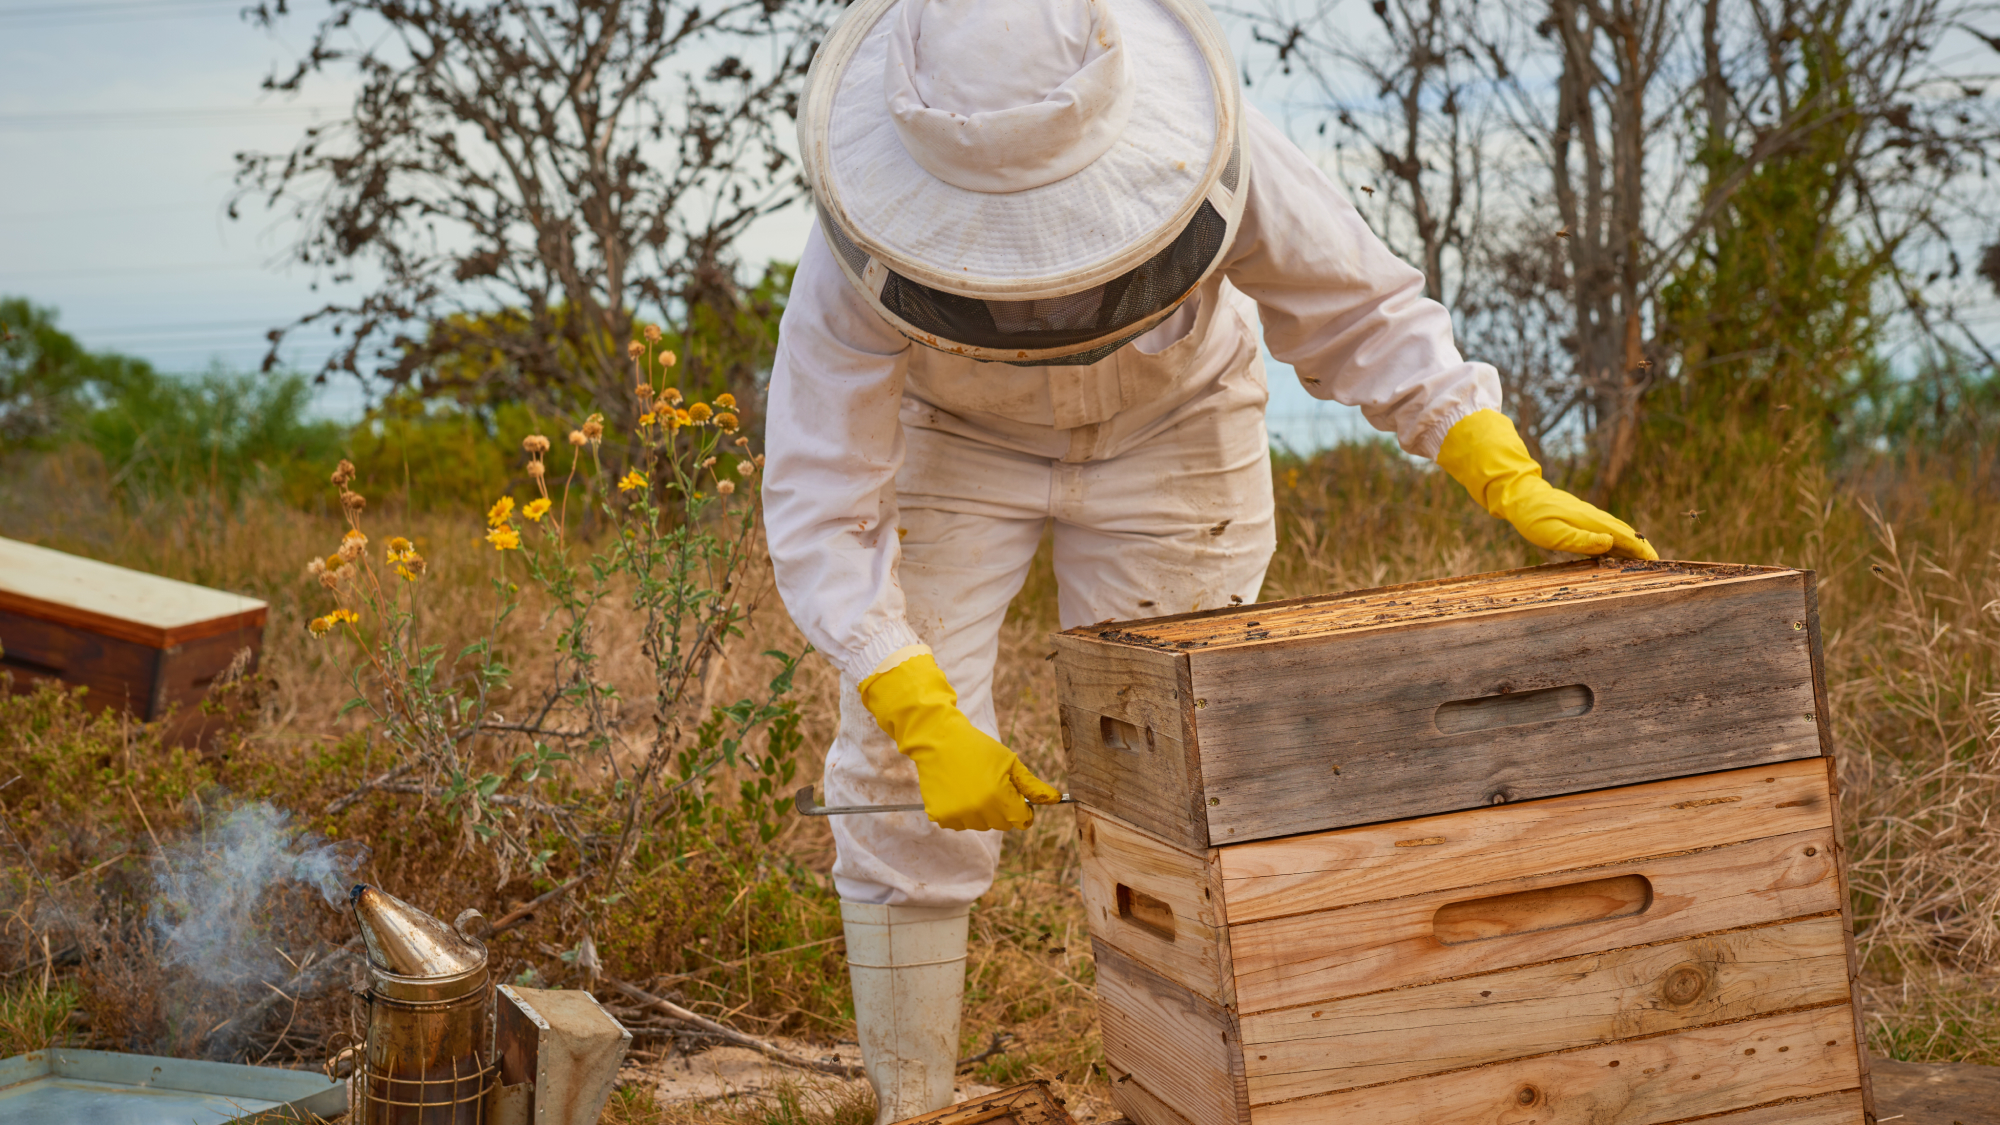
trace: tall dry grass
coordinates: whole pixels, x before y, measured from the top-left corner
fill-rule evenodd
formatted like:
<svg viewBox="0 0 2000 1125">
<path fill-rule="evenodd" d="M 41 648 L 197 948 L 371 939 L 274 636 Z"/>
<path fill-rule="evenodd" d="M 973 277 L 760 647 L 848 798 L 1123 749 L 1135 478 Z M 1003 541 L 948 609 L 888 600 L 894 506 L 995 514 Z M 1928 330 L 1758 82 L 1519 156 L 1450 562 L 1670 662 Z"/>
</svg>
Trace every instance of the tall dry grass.
<svg viewBox="0 0 2000 1125">
<path fill-rule="evenodd" d="M 1800 457 L 1711 477 L 1644 480 L 1629 515 L 1667 557 L 1791 565 L 1816 569 L 1844 790 L 1843 811 L 1872 1045 L 1895 1058 L 2000 1062 L 2000 1011 L 1990 983 L 2000 971 L 2000 857 L 1990 826 L 2000 795 L 2000 464 L 1914 454 L 1833 469 Z M 253 498 L 233 507 L 186 496 L 121 503 L 86 456 L 16 459 L 0 482 L 0 523 L 9 535 L 264 597 L 274 605 L 264 664 L 275 680 L 253 738 L 271 786 L 296 785 L 301 802 L 323 801 L 362 766 L 329 750 L 366 736 L 332 717 L 349 690 L 335 677 L 328 648 L 307 640 L 302 624 L 321 609 L 298 569 L 339 533 L 336 518 Z M 964 1040 L 968 1055 L 999 1030 L 1017 1037 L 1007 1053 L 982 1064 L 975 1077 L 992 1083 L 1051 1077 L 1081 1119 L 1109 1112 L 1096 1043 L 1091 959 L 1075 889 L 1077 865 L 1070 814 L 1055 810 L 1009 842 L 998 883 L 976 912 Z M 1276 466 L 1282 538 L 1263 593 L 1269 599 L 1538 563 L 1545 557 L 1472 506 L 1454 482 L 1379 445 L 1350 445 Z M 688 997 L 755 1030 L 851 1039 L 837 945 L 711 975 Z M 996 697 L 1003 734 L 1040 773 L 1063 774 L 1046 635 L 1056 627 L 1054 585 L 1044 552 L 1004 627 Z M 376 525 L 415 538 L 432 562 L 435 639 L 456 646 L 483 615 L 492 555 L 477 548 L 478 514 L 470 510 L 377 514 Z M 378 876 L 424 880 L 431 899 L 501 905 L 521 894 L 452 852 L 451 835 L 411 829 L 385 797 L 378 811 L 345 822 L 346 831 L 376 834 Z M 779 886 L 758 917 L 717 927 L 715 950 L 771 950 L 837 934 L 824 884 Z M 621 1103 L 622 1120 L 843 1121 L 860 1112 L 841 1096 L 800 1095 L 782 1115 L 767 1107 L 649 1108 L 642 1098 Z M 754 653 L 802 643 L 782 613 L 770 612 L 732 653 L 717 690 L 725 697 L 767 675 Z M 835 673 L 816 657 L 802 668 L 797 687 L 809 752 L 820 754 L 834 729 Z M 688 930 L 669 930 L 671 941 L 631 943 L 618 968 L 635 979 L 686 969 Z M 824 872 L 832 851 L 823 823 L 798 821 L 772 847 L 805 870 Z M 516 616 L 507 643 L 530 652 L 539 626 L 532 605 Z M 288 761 L 321 763 L 276 780 L 269 770 Z M 535 950 L 522 943 L 509 971 L 530 963 Z"/>
</svg>

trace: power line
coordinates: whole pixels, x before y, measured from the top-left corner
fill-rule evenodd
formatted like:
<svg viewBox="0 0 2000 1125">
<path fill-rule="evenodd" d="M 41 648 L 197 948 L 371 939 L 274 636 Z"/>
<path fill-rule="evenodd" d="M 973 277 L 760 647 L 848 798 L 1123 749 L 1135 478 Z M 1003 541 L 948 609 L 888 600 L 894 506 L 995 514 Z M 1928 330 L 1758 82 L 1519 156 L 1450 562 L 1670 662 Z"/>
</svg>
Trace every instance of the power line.
<svg viewBox="0 0 2000 1125">
<path fill-rule="evenodd" d="M 220 15 L 242 10 L 240 3 L 219 4 L 209 0 L 170 0 L 164 3 L 133 0 L 106 0 L 106 2 L 51 5 L 39 4 L 0 7 L 0 25 L 15 30 L 95 25 L 111 22 L 128 22 Z"/>
<path fill-rule="evenodd" d="M 240 124 L 247 121 L 286 123 L 292 119 L 316 120 L 322 113 L 337 112 L 342 106 L 308 106 L 224 107 L 145 110 L 71 111 L 37 113 L 0 114 L 0 131 L 72 131 L 92 129 L 204 127 Z"/>
</svg>

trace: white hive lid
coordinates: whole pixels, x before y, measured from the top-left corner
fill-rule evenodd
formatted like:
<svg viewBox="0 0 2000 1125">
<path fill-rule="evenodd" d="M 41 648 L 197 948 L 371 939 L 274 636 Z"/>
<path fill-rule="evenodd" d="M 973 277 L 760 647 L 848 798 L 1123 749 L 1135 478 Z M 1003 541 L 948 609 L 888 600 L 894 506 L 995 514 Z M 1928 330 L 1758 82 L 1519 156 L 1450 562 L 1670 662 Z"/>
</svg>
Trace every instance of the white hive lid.
<svg viewBox="0 0 2000 1125">
<path fill-rule="evenodd" d="M 268 605 L 260 600 L 126 568 L 0 537 L 0 609 L 117 638 L 161 648 L 263 622 Z"/>
</svg>

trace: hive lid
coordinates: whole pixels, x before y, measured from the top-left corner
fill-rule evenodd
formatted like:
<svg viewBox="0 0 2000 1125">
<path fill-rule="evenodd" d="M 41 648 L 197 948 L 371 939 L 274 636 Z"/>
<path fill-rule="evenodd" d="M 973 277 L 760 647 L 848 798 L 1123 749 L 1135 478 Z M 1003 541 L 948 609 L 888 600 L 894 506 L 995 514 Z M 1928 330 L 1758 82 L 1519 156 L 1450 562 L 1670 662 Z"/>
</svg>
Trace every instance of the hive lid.
<svg viewBox="0 0 2000 1125">
<path fill-rule="evenodd" d="M 373 966 L 379 970 L 407 978 L 436 979 L 456 977 L 482 968 L 488 959 L 484 948 L 439 919 L 402 900 L 365 884 L 355 885 L 349 897 Z"/>
<path fill-rule="evenodd" d="M 1580 602 L 1700 585 L 1793 573 L 1784 567 L 1673 561 L 1655 562 L 1603 558 L 1272 602 L 1256 603 L 1144 620 L 1102 623 L 1069 629 L 1064 635 L 1176 652 L 1249 646 L 1428 621 L 1509 612 L 1558 603 Z"/>
<path fill-rule="evenodd" d="M 258 599 L 183 582 L 0 537 L 0 609 L 162 649 L 264 622 L 268 606 Z"/>
</svg>

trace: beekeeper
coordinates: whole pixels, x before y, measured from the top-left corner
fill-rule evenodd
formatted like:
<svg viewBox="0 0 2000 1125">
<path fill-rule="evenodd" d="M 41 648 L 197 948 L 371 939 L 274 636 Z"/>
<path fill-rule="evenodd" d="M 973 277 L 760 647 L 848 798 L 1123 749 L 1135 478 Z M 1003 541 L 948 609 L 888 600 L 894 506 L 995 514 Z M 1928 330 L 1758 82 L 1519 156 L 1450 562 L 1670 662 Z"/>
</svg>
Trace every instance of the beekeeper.
<svg viewBox="0 0 2000 1125">
<path fill-rule="evenodd" d="M 1259 334 L 1315 396 L 1354 405 L 1411 453 L 1436 460 L 1487 509 L 1544 549 L 1656 557 L 1627 524 L 1547 484 L 1504 414 L 1496 371 L 1459 356 L 1446 309 L 1424 297 L 1421 274 L 1385 249 L 1334 185 L 1264 117 L 1241 103 L 1225 36 L 1201 0 L 862 0 L 849 10 L 814 59 L 799 117 L 800 154 L 818 211 L 783 318 L 769 396 L 766 515 L 778 586 L 795 622 L 841 671 L 840 728 L 825 765 L 828 804 L 923 803 L 925 812 L 835 817 L 836 865 L 860 1043 L 884 1123 L 951 1102 L 969 905 L 991 885 L 1004 830 L 1030 824 L 1032 803 L 1058 798 L 997 737 L 992 687 L 1000 625 L 1050 524 L 1062 626 L 1179 613 L 1256 599 L 1276 542 Z"/>
</svg>

